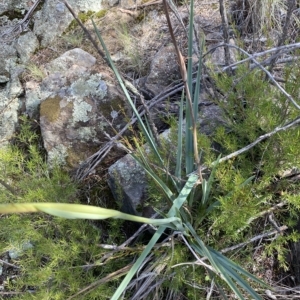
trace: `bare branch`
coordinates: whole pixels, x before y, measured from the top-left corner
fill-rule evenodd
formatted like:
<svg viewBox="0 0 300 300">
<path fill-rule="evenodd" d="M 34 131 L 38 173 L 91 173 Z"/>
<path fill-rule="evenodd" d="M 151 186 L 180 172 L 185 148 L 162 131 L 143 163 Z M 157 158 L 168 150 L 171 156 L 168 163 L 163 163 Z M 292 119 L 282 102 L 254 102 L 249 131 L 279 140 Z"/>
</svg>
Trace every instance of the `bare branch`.
<svg viewBox="0 0 300 300">
<path fill-rule="evenodd" d="M 254 220 L 259 218 L 267 214 L 269 214 L 276 210 L 277 209 L 283 207 L 285 204 L 286 206 L 286 201 L 283 201 L 275 205 L 270 208 L 259 213 L 249 219 L 246 224 L 248 224 L 237 230 L 237 233 L 239 233 L 245 229 L 247 225 L 248 225 L 254 221 Z M 278 231 L 278 228 L 277 229 Z"/>
<path fill-rule="evenodd" d="M 250 243 L 252 243 L 258 240 L 260 240 L 267 237 L 278 234 L 278 229 L 267 232 L 266 233 L 255 236 L 243 243 L 238 244 L 221 250 L 220 252 L 223 254 L 236 249 L 241 248 L 245 246 Z M 288 227 L 284 225 L 284 226 L 279 227 L 280 232 L 282 232 L 288 229 Z"/>
<path fill-rule="evenodd" d="M 278 234 L 278 232 L 277 230 L 273 230 L 256 236 L 249 239 L 245 242 L 220 250 L 219 252 L 223 254 L 243 247 L 258 240 L 260 240 L 267 237 Z M 197 255 L 192 252 L 193 254 L 197 260 L 194 262 L 181 263 L 176 265 L 172 266 L 172 268 L 179 266 L 185 265 L 189 265 L 200 264 L 206 267 L 208 267 L 208 265 L 202 263 L 208 259 L 207 257 L 204 257 L 200 259 Z M 281 232 L 282 232 L 288 229 L 288 227 L 284 225 L 279 228 Z M 187 242 L 185 242 L 186 244 L 189 248 L 192 251 L 189 246 Z M 184 238 L 183 236 L 182 234 L 182 238 Z"/>
<path fill-rule="evenodd" d="M 255 58 L 274 52 L 278 52 L 278 56 L 280 50 L 280 54 L 292 51 L 296 49 L 300 48 L 300 43 L 293 43 L 295 44 L 291 44 L 283 46 L 272 48 L 262 52 L 256 53 L 255 53 L 252 55 L 249 54 L 248 57 L 223 68 L 222 67 L 222 71 L 226 71 L 229 68 L 231 68 L 243 63 L 254 59 Z M 270 63 L 270 57 L 267 61 L 263 62 L 260 63 L 263 65 L 265 65 Z M 223 45 L 219 45 L 209 50 L 211 51 L 218 47 L 222 46 Z M 210 52 L 207 52 L 204 56 L 208 54 Z"/>
<path fill-rule="evenodd" d="M 235 46 L 237 45 L 225 44 L 227 45 L 223 44 L 219 46 L 226 46 L 234 48 L 240 51 L 246 55 L 249 56 L 256 66 L 262 70 L 268 77 L 273 84 L 289 99 L 296 108 L 300 110 L 300 105 L 295 101 L 291 95 L 286 92 L 274 78 L 272 74 L 258 62 L 255 58 L 251 57 L 251 54 L 250 54 L 244 50 L 239 47 Z"/>
<path fill-rule="evenodd" d="M 281 131 L 284 131 L 300 123 L 300 117 L 297 117 L 297 118 L 283 126 L 284 127 L 277 127 L 272 131 L 268 133 L 261 136 L 253 142 L 246 146 L 224 157 L 219 160 L 219 163 L 229 160 L 249 150 L 264 140 L 268 138 Z M 208 166 L 203 165 L 201 169 L 203 171 L 202 172 L 208 169 Z M 214 166 L 217 162 L 218 161 L 214 161 L 210 166 Z M 195 171 L 191 173 L 186 176 L 189 176 L 196 173 Z"/>
<path fill-rule="evenodd" d="M 272 131 L 268 133 L 261 136 L 253 142 L 239 150 L 236 151 L 224 157 L 219 160 L 220 163 L 226 161 L 243 153 L 249 150 L 262 141 L 268 138 L 281 131 L 284 131 L 300 123 L 300 117 L 299 117 L 288 123 L 282 127 L 277 127 Z M 215 161 L 212 165 L 216 164 L 216 162 Z"/>
</svg>

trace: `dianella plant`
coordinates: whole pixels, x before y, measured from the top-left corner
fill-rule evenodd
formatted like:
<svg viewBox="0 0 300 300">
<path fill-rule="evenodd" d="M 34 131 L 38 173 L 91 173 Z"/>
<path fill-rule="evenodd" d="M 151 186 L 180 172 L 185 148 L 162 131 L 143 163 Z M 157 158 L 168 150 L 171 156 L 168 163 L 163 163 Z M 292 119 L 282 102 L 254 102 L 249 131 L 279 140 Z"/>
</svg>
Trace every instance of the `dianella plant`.
<svg viewBox="0 0 300 300">
<path fill-rule="evenodd" d="M 172 169 L 168 169 L 168 163 L 161 153 L 159 141 L 151 130 L 151 120 L 146 120 L 141 118 L 129 94 L 128 89 L 111 59 L 100 33 L 93 20 L 94 29 L 104 50 L 106 58 L 115 74 L 131 107 L 137 118 L 139 126 L 158 167 L 167 176 L 161 177 L 149 161 L 148 157 L 137 143 L 137 150 L 133 156 L 143 168 L 163 195 L 166 203 L 158 207 L 168 207 L 163 211 L 158 211 L 161 217 L 157 219 L 149 219 L 125 214 L 115 210 L 77 204 L 47 203 L 17 203 L 0 205 L 0 214 L 12 213 L 43 212 L 64 218 L 95 219 L 118 218 L 152 225 L 155 232 L 110 299 L 116 300 L 121 298 L 144 299 L 150 291 L 165 284 L 177 273 L 183 273 L 187 266 L 192 268 L 196 273 L 198 268 L 202 270 L 206 281 L 214 285 L 217 289 L 219 294 L 225 298 L 229 288 L 239 299 L 262 299 L 259 295 L 251 286 L 252 284 L 266 286 L 264 283 L 219 252 L 207 245 L 201 237 L 201 226 L 218 205 L 218 201 L 212 199 L 211 194 L 215 188 L 214 178 L 219 162 L 219 158 L 212 164 L 208 176 L 202 176 L 202 168 L 200 160 L 201 152 L 198 148 L 198 137 L 197 122 L 202 63 L 201 58 L 201 40 L 198 46 L 199 53 L 196 80 L 193 72 L 192 58 L 195 48 L 193 30 L 193 14 L 194 5 L 193 0 L 190 3 L 190 15 L 188 33 L 188 49 L 187 68 L 183 57 L 177 45 L 168 13 L 169 7 L 173 0 L 163 0 L 164 7 L 170 33 L 177 54 L 178 62 L 185 88 L 181 98 L 177 133 L 176 166 Z M 163 246 L 158 261 L 153 260 L 153 252 L 158 251 L 157 243 L 162 240 L 171 242 L 166 252 L 172 247 L 171 256 L 165 255 Z M 196 295 L 202 289 L 195 281 L 192 294 L 189 299 L 201 299 Z M 176 265 L 176 247 L 180 247 L 185 256 L 181 258 L 180 264 Z M 172 293 L 166 291 L 167 296 L 160 295 L 160 299 L 172 299 Z M 170 273 L 163 275 L 166 268 L 173 269 Z M 135 285 L 140 287 L 132 294 L 132 287 Z M 174 291 L 181 285 L 174 281 Z M 138 281 L 142 275 L 149 280 Z M 152 260 L 151 267 L 147 267 L 147 263 Z M 183 118 L 185 108 L 185 121 Z M 197 210 L 192 209 L 197 206 Z M 155 277 L 159 277 L 158 281 Z"/>
</svg>

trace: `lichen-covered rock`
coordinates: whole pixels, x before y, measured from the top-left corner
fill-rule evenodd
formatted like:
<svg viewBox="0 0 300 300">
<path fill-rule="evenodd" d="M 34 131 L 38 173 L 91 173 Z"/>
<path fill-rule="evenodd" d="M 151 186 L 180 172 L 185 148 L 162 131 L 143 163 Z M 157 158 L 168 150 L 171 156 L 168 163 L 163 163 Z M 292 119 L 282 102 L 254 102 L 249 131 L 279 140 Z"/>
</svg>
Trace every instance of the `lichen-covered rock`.
<svg viewBox="0 0 300 300">
<path fill-rule="evenodd" d="M 24 70 L 16 64 L 17 58 L 16 50 L 11 46 L 3 44 L 0 48 L 0 81 L 1 85 L 0 92 L 0 143 L 4 144 L 13 136 L 18 119 L 18 111 L 20 106 L 20 102 L 18 97 L 24 93 L 24 90 L 19 79 L 19 75 Z"/>
<path fill-rule="evenodd" d="M 15 12 L 15 14 L 19 13 L 20 14 L 24 14 L 26 9 L 27 10 L 28 10 L 32 4 L 31 1 L 25 0 L 3 0 L 5 1 L 1 1 L 0 8 L 0 15 L 2 15 L 8 12 Z"/>
<path fill-rule="evenodd" d="M 49 1 L 46 1 L 42 7 L 42 9 L 36 12 L 34 20 L 34 27 L 33 31 L 41 40 L 41 46 L 44 47 L 48 46 L 55 38 L 63 33 L 68 27 L 73 19 L 73 17 L 69 11 L 61 1 L 57 0 L 53 0 Z M 103 9 L 102 5 L 102 1 L 96 0 L 68 0 L 68 2 L 76 14 L 80 12 L 97 11 Z"/>
<path fill-rule="evenodd" d="M 32 55 L 36 50 L 39 46 L 39 43 L 37 37 L 30 31 L 29 31 L 19 36 L 19 37 L 16 42 L 15 47 L 19 56 L 21 64 L 22 63 L 27 63 Z"/>
<path fill-rule="evenodd" d="M 113 136 L 125 123 L 125 115 L 128 111 L 127 106 L 122 95 L 118 90 L 113 83 L 106 79 L 106 75 L 98 73 L 91 74 L 91 69 L 95 62 L 95 58 L 86 52 L 80 49 L 74 49 L 65 53 L 44 67 L 49 74 L 41 83 L 38 87 L 30 89 L 30 99 L 26 99 L 26 105 L 29 105 L 30 112 L 35 110 L 33 106 L 41 102 L 40 109 L 40 124 L 45 148 L 48 154 L 48 160 L 50 164 L 56 161 L 65 165 L 70 168 L 76 167 L 88 157 L 94 153 L 107 138 L 106 134 Z"/>
<path fill-rule="evenodd" d="M 79 48 L 77 48 L 66 52 L 43 67 L 48 75 L 43 79 L 41 83 L 37 83 L 36 81 L 29 81 L 25 83 L 26 100 L 25 104 L 26 112 L 30 117 L 35 116 L 40 102 L 50 97 L 56 96 L 58 92 L 60 97 L 64 97 L 67 93 L 69 87 L 66 79 L 70 78 L 76 80 L 82 76 L 86 76 L 90 73 L 89 69 L 95 64 L 96 60 L 93 56 Z"/>
<path fill-rule="evenodd" d="M 17 54 L 16 50 L 13 46 L 4 44 L 0 46 L 0 83 L 7 83 L 10 79 L 10 72 L 15 64 L 16 64 L 17 58 Z"/>
</svg>

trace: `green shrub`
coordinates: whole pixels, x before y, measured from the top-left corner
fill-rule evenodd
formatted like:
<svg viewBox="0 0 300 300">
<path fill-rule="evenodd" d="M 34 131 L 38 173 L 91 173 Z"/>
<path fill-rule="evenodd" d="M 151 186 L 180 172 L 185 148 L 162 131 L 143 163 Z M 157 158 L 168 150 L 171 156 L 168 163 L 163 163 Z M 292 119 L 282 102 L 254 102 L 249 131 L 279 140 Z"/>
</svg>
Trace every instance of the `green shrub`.
<svg viewBox="0 0 300 300">
<path fill-rule="evenodd" d="M 24 214 L 22 215 L 0 216 L 0 252 L 2 256 L 8 251 L 14 252 L 17 256 L 9 262 L 21 268 L 13 270 L 17 276 L 11 279 L 8 272 L 4 283 L 5 291 L 22 292 L 21 299 L 60 299 L 64 300 L 107 274 L 117 266 L 124 264 L 124 262 L 109 264 L 99 267 L 95 266 L 91 268 L 83 267 L 89 264 L 94 264 L 104 251 L 98 245 L 101 233 L 91 222 L 84 220 L 71 220 L 59 218 L 43 214 Z M 78 187 L 71 179 L 69 175 L 58 166 L 49 167 L 45 161 L 43 154 L 38 147 L 38 135 L 33 132 L 27 120 L 16 138 L 16 145 L 0 148 L 0 203 L 47 202 L 78 203 Z M 84 299 L 108 299 L 113 292 L 113 287 L 106 285 L 96 293 L 92 292 Z M 119 230 L 119 225 L 110 227 L 114 236 Z M 103 298 L 98 298 L 100 293 Z"/>
</svg>

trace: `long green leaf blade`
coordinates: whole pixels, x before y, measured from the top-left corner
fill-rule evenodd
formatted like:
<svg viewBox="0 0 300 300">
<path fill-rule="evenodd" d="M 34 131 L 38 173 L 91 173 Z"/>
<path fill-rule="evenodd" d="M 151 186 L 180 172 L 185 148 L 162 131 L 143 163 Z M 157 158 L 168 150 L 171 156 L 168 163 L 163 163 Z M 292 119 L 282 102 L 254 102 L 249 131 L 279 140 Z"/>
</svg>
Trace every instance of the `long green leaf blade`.
<svg viewBox="0 0 300 300">
<path fill-rule="evenodd" d="M 187 199 L 190 193 L 198 179 L 198 176 L 194 174 L 194 175 L 189 176 L 188 180 L 187 181 L 176 199 L 173 201 L 173 205 L 168 214 L 169 217 L 174 217 L 176 214 L 176 208 L 178 211 Z"/>
<path fill-rule="evenodd" d="M 164 227 L 159 227 L 147 246 L 144 250 L 141 255 L 135 263 L 130 271 L 126 276 L 111 299 L 112 300 L 118 300 L 121 295 L 126 288 L 129 283 L 149 253 L 154 246 L 157 241 L 164 231 Z M 190 176 L 189 180 L 187 182 L 182 190 L 182 192 L 178 198 L 174 200 L 174 202 L 171 208 L 168 213 L 169 218 L 170 217 L 175 217 L 176 213 L 176 209 L 179 210 L 184 202 L 186 198 L 185 199 L 183 198 L 187 196 L 188 191 L 191 190 L 193 183 L 198 178 L 195 174 L 195 176 Z"/>
<path fill-rule="evenodd" d="M 193 107 L 194 119 L 197 120 L 198 114 L 198 108 L 200 91 L 201 83 L 202 64 L 202 59 L 203 47 L 204 41 L 201 41 L 201 50 L 198 65 L 197 76 L 196 83 L 193 100 Z"/>
<path fill-rule="evenodd" d="M 135 275 L 144 261 L 147 256 L 155 245 L 158 240 L 163 233 L 165 229 L 163 227 L 159 227 L 149 242 L 147 246 L 143 251 L 128 273 L 112 297 L 111 300 L 119 300 L 123 292 L 124 292 L 131 280 Z"/>
<path fill-rule="evenodd" d="M 190 224 L 187 225 L 189 229 L 198 244 L 192 243 L 190 244 L 196 252 L 203 256 L 207 257 L 214 269 L 217 274 L 222 277 L 225 281 L 230 287 L 240 298 L 240 299 L 244 299 L 242 295 L 230 277 L 234 278 L 237 283 L 242 287 L 250 294 L 256 298 L 254 299 L 261 299 L 257 293 L 236 273 L 230 267 L 236 265 L 224 256 L 215 250 L 205 246 L 205 245 L 202 241 L 198 236 Z M 251 274 L 239 267 L 243 271 L 241 273 L 251 279 L 255 278 L 254 280 L 259 283 L 263 283 Z M 236 280 L 240 279 L 240 281 Z"/>
<path fill-rule="evenodd" d="M 190 107 L 187 102 L 186 107 L 186 118 L 185 141 L 185 152 L 186 170 L 186 174 L 191 173 L 194 169 L 194 157 L 193 138 L 192 129 L 191 131 L 192 125 L 192 119 L 191 117 L 193 113 Z M 191 0 L 190 7 L 189 29 L 188 36 L 188 53 L 187 76 L 187 82 L 188 88 L 190 92 L 191 97 L 193 97 L 192 84 L 192 76 L 193 70 L 192 66 L 193 44 L 193 30 L 194 8 L 194 2 L 195 1 Z"/>
<path fill-rule="evenodd" d="M 270 288 L 269 287 L 267 284 L 256 277 L 249 272 L 244 269 L 234 262 L 230 260 L 225 256 L 221 253 L 211 248 L 210 247 L 210 251 L 214 253 L 215 255 L 219 257 L 219 259 L 224 261 L 230 268 L 234 269 L 245 276 L 254 281 L 266 287 L 266 288 Z"/>
<path fill-rule="evenodd" d="M 108 61 L 125 95 L 127 100 L 131 107 L 137 119 L 143 133 L 149 145 L 153 151 L 162 167 L 164 166 L 163 161 L 159 153 L 156 145 L 154 140 L 153 140 L 139 114 L 127 90 L 126 86 L 125 86 L 121 77 L 111 58 L 108 50 L 95 23 L 94 23 L 93 19 L 91 19 L 94 27 L 94 29 L 101 44 L 105 52 Z"/>
<path fill-rule="evenodd" d="M 180 185 L 181 176 L 182 162 L 182 145 L 183 137 L 182 133 L 183 119 L 183 105 L 184 95 L 184 91 L 183 89 L 182 93 L 180 105 L 179 117 L 178 126 L 178 133 L 177 148 L 176 167 L 175 171 L 175 175 L 179 182 Z"/>
<path fill-rule="evenodd" d="M 147 165 L 144 165 L 136 155 L 132 154 L 131 154 L 138 163 L 143 167 L 145 172 L 149 175 L 151 176 L 151 177 L 162 191 L 163 191 L 167 199 L 173 199 L 173 194 L 172 192 L 164 182 L 154 173 L 150 167 L 147 167 Z"/>
<path fill-rule="evenodd" d="M 245 291 L 255 299 L 257 300 L 261 300 L 262 299 L 250 286 L 244 279 L 233 270 L 226 264 L 223 264 L 221 261 L 220 264 L 222 264 L 222 267 L 224 271 L 224 275 L 225 274 L 229 276 L 233 279 L 234 279 L 236 283 L 242 287 Z"/>
<path fill-rule="evenodd" d="M 244 298 L 240 291 L 227 272 L 227 270 L 223 268 L 222 264 L 219 269 L 221 274 L 222 274 L 223 278 L 223 279 L 228 285 L 231 289 L 238 297 L 241 300 L 245 299 Z"/>
<path fill-rule="evenodd" d="M 223 279 L 234 292 L 235 294 L 239 296 L 240 299 L 244 299 L 242 295 L 232 280 L 228 275 L 226 271 L 222 265 L 217 261 L 212 252 L 209 251 L 209 250 L 201 240 L 201 243 L 198 242 L 198 244 L 192 243 L 191 244 L 192 247 L 195 251 L 196 252 L 203 257 L 207 257 L 211 264 L 214 270 L 215 274 L 216 274 Z"/>
</svg>

